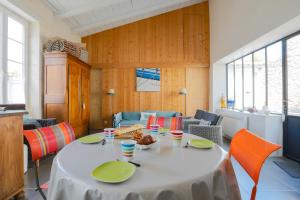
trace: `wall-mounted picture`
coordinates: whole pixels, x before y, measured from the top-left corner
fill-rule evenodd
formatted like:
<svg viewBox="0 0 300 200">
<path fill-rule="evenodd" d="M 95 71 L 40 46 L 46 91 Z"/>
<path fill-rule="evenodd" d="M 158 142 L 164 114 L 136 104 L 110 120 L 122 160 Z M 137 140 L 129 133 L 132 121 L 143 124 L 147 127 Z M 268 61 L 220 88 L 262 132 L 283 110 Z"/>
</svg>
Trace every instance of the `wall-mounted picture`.
<svg viewBox="0 0 300 200">
<path fill-rule="evenodd" d="M 137 87 L 137 91 L 144 91 L 155 92 L 159 92 L 160 90 L 160 68 L 136 68 Z"/>
</svg>

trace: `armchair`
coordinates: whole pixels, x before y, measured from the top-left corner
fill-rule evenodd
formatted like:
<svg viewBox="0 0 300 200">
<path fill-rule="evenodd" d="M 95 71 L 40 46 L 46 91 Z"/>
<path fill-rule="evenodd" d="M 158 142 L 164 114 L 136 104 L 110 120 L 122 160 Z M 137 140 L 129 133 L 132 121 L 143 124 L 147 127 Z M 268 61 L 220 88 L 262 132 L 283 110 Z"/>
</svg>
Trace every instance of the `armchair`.
<svg viewBox="0 0 300 200">
<path fill-rule="evenodd" d="M 223 145 L 222 134 L 222 128 L 221 124 L 223 119 L 223 117 L 218 115 L 200 110 L 197 110 L 196 114 L 195 114 L 194 118 L 185 118 L 183 121 L 184 131 L 189 133 L 192 134 L 200 136 L 210 140 L 221 146 Z M 211 125 L 201 125 L 200 122 L 202 120 L 209 121 Z"/>
</svg>

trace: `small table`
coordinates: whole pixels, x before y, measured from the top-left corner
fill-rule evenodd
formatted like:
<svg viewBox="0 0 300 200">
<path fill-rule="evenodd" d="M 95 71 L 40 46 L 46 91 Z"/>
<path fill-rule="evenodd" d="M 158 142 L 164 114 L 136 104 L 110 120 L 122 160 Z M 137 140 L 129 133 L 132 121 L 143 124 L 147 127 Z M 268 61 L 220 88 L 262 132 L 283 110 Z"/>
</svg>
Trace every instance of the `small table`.
<svg viewBox="0 0 300 200">
<path fill-rule="evenodd" d="M 183 147 L 190 138 L 200 138 L 196 136 L 185 133 L 182 143 L 182 147 L 173 147 L 170 135 L 163 136 L 159 136 L 159 141 L 152 149 L 146 150 L 136 150 L 134 161 L 141 164 L 141 165 L 130 179 L 122 183 L 116 184 L 110 184 L 104 183 L 94 180 L 91 176 L 92 170 L 104 162 L 119 159 L 121 154 L 120 145 L 120 141 L 115 139 L 114 144 L 83 144 L 78 141 L 75 141 L 68 145 L 57 154 L 53 162 L 48 193 L 48 200 L 70 199 L 83 200 L 88 199 L 115 200 L 154 200 L 166 200 L 170 199 L 174 200 L 203 199 L 212 199 L 215 197 L 222 199 L 241 199 L 236 180 L 230 160 L 227 159 L 227 153 L 220 146 L 216 145 L 211 149 L 195 149 L 190 147 L 186 148 Z"/>
</svg>

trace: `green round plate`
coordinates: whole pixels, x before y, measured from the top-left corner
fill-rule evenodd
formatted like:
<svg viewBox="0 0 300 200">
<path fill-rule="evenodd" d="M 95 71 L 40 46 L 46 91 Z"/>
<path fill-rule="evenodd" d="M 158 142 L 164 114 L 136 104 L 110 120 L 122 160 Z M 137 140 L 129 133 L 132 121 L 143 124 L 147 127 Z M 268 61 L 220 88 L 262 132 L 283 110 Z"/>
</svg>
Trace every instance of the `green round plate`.
<svg viewBox="0 0 300 200">
<path fill-rule="evenodd" d="M 206 149 L 214 147 L 215 144 L 211 141 L 204 139 L 193 139 L 189 141 L 189 145 L 192 147 L 202 149 Z"/>
<path fill-rule="evenodd" d="M 98 134 L 93 134 L 95 135 L 90 135 L 82 137 L 78 139 L 79 141 L 80 142 L 85 144 L 89 144 L 98 143 L 104 139 L 104 137 Z"/>
<path fill-rule="evenodd" d="M 102 182 L 109 183 L 118 183 L 123 182 L 127 180 L 135 173 L 136 167 L 136 166 L 130 163 L 122 161 L 110 161 L 105 163 L 104 163 L 94 169 L 91 175 L 95 179 Z"/>
</svg>

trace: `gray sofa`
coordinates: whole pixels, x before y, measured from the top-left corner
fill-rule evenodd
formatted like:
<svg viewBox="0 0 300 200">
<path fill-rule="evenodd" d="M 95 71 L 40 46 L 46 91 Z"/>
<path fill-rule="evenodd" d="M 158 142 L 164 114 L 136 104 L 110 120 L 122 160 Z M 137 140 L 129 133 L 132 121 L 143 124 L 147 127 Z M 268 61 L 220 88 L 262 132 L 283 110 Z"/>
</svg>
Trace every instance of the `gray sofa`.
<svg viewBox="0 0 300 200">
<path fill-rule="evenodd" d="M 140 120 L 141 116 L 141 112 L 118 112 L 120 113 L 113 114 L 113 117 L 112 122 L 114 128 L 116 128 L 122 126 L 128 126 L 136 124 L 142 124 L 146 126 L 147 120 Z M 156 113 L 156 116 L 159 117 L 174 117 L 181 116 L 182 114 L 178 112 L 172 111 L 159 111 L 151 110 L 147 110 L 142 112 L 155 113 Z"/>
</svg>

